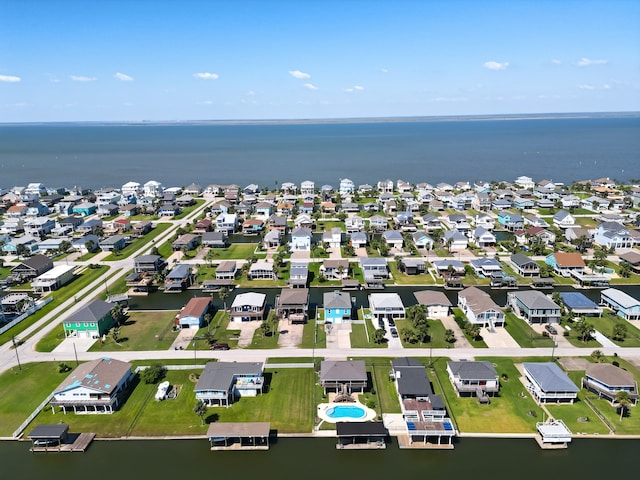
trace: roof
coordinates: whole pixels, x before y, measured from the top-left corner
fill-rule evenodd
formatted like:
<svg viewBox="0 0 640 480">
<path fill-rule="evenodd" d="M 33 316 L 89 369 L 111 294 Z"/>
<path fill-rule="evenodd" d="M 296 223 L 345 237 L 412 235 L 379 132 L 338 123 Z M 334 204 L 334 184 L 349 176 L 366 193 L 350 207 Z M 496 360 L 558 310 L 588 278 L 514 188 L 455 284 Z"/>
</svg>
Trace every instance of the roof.
<svg viewBox="0 0 640 480">
<path fill-rule="evenodd" d="M 512 255 L 511 254 L 510 261 L 519 266 L 521 266 L 534 263 L 533 264 L 537 265 L 537 264 L 532 258 L 525 255 L 521 253 L 517 253 Z"/>
<path fill-rule="evenodd" d="M 321 362 L 320 375 L 321 382 L 354 381 L 367 382 L 367 375 L 364 361 L 360 360 L 342 361 L 330 361 L 326 360 Z"/>
<path fill-rule="evenodd" d="M 309 288 L 283 288 L 280 295 L 279 302 L 280 305 L 285 304 L 307 304 L 309 296 Z"/>
<path fill-rule="evenodd" d="M 400 296 L 396 293 L 373 293 L 369 295 L 369 300 L 370 308 L 380 309 L 391 308 L 395 309 L 398 308 L 404 308 L 404 306 Z"/>
<path fill-rule="evenodd" d="M 214 422 L 209 425 L 207 433 L 207 438 L 220 437 L 268 437 L 270 432 L 270 422 Z"/>
<path fill-rule="evenodd" d="M 61 423 L 63 424 L 45 424 L 36 426 L 27 436 L 28 438 L 33 439 L 39 439 L 62 438 L 68 431 L 69 425 Z"/>
<path fill-rule="evenodd" d="M 53 393 L 57 393 L 81 386 L 110 394 L 115 390 L 118 384 L 124 376 L 129 375 L 132 367 L 130 363 L 105 357 L 79 365 L 56 389 Z"/>
<path fill-rule="evenodd" d="M 332 291 L 330 292 L 325 292 L 323 295 L 323 300 L 324 308 L 351 308 L 351 298 L 349 294 L 339 291 Z"/>
<path fill-rule="evenodd" d="M 205 367 L 194 389 L 195 391 L 210 390 L 217 390 L 228 391 L 232 384 L 235 375 L 261 375 L 263 371 L 263 362 L 208 362 Z"/>
<path fill-rule="evenodd" d="M 110 303 L 100 300 L 95 300 L 90 303 L 73 314 L 64 321 L 70 323 L 79 322 L 97 322 L 109 314 L 114 305 Z"/>
<path fill-rule="evenodd" d="M 454 376 L 458 377 L 462 380 L 496 380 L 499 376 L 491 363 L 487 361 L 452 361 L 447 363 L 448 368 Z"/>
<path fill-rule="evenodd" d="M 458 293 L 458 298 L 465 298 L 467 304 L 472 310 L 472 311 L 477 313 L 489 310 L 501 311 L 500 307 L 493 301 L 490 295 L 476 287 L 468 287 Z"/>
<path fill-rule="evenodd" d="M 640 301 L 620 290 L 612 288 L 609 288 L 602 291 L 601 294 L 602 297 L 606 297 L 610 299 L 614 302 L 624 308 L 630 308 L 640 306 Z"/>
<path fill-rule="evenodd" d="M 359 260 L 362 267 L 368 266 L 371 267 L 378 267 L 385 266 L 386 268 L 387 263 L 386 259 L 379 257 L 360 257 Z"/>
<path fill-rule="evenodd" d="M 195 297 L 191 298 L 184 308 L 180 311 L 179 316 L 180 318 L 187 317 L 200 317 L 207 312 L 211 304 L 211 297 Z"/>
<path fill-rule="evenodd" d="M 561 292 L 559 294 L 564 304 L 571 309 L 576 308 L 596 308 L 599 306 L 583 294 L 579 292 Z"/>
<path fill-rule="evenodd" d="M 513 292 L 513 295 L 529 309 L 532 310 L 558 310 L 560 307 L 543 293 L 537 290 L 528 290 L 524 291 L 519 291 Z"/>
<path fill-rule="evenodd" d="M 392 364 L 396 379 L 398 392 L 401 396 L 424 397 L 430 397 L 433 393 L 426 369 L 419 361 L 409 358 L 402 358 L 392 361 Z"/>
<path fill-rule="evenodd" d="M 554 254 L 555 260 L 557 265 L 561 267 L 584 267 L 586 266 L 581 254 L 577 252 L 555 252 Z"/>
<path fill-rule="evenodd" d="M 444 293 L 440 291 L 430 290 L 420 291 L 414 292 L 414 296 L 419 304 L 428 306 L 435 305 L 452 306 L 452 304 L 448 298 Z"/>
<path fill-rule="evenodd" d="M 232 309 L 241 306 L 247 305 L 261 307 L 265 304 L 266 295 L 262 293 L 251 292 L 247 292 L 236 295 L 231 306 Z"/>
<path fill-rule="evenodd" d="M 134 259 L 134 264 L 138 264 L 155 263 L 162 258 L 158 255 L 155 255 L 149 254 L 147 255 L 142 255 Z"/>
<path fill-rule="evenodd" d="M 216 269 L 216 273 L 230 272 L 234 272 L 237 268 L 236 262 L 233 260 L 229 260 L 227 261 L 223 261 L 218 265 Z"/>
<path fill-rule="evenodd" d="M 379 437 L 388 435 L 388 431 L 382 422 L 336 422 L 336 432 L 339 437 L 343 436 L 352 437 Z"/>
<path fill-rule="evenodd" d="M 40 254 L 36 254 L 20 263 L 35 270 L 39 270 L 48 265 L 53 263 L 49 257 Z"/>
<path fill-rule="evenodd" d="M 523 365 L 525 369 L 536 383 L 537 383 L 544 392 L 571 392 L 576 393 L 580 390 L 559 367 L 557 364 L 550 362 L 536 363 L 524 362 Z"/>
<path fill-rule="evenodd" d="M 587 376 L 596 380 L 610 387 L 614 387 L 633 386 L 635 389 L 636 383 L 633 374 L 611 364 L 601 363 L 593 363 L 588 365 L 585 372 Z"/>
</svg>

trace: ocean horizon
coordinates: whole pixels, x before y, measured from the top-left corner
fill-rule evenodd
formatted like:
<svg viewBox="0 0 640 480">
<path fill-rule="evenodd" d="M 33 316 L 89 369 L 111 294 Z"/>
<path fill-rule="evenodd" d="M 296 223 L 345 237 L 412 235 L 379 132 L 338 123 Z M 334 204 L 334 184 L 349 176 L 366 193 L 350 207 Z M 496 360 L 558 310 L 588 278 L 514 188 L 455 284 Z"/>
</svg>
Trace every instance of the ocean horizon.
<svg viewBox="0 0 640 480">
<path fill-rule="evenodd" d="M 640 177 L 640 169 L 637 164 L 640 147 L 640 112 L 616 112 L 450 117 L 412 117 L 388 119 L 359 119 L 157 122 L 100 122 L 17 124 L 0 124 L 0 189 L 39 181 L 50 187 L 118 188 L 126 182 L 156 180 L 167 186 L 181 186 L 196 183 L 204 187 L 211 183 L 247 185 L 255 182 L 261 187 L 273 188 L 284 182 L 315 181 L 317 185 L 337 186 L 341 178 L 350 178 L 358 185 L 388 179 L 430 183 L 466 181 L 511 181 L 524 174 L 538 181 L 545 179 L 563 183 L 605 177 L 625 181 Z"/>
</svg>

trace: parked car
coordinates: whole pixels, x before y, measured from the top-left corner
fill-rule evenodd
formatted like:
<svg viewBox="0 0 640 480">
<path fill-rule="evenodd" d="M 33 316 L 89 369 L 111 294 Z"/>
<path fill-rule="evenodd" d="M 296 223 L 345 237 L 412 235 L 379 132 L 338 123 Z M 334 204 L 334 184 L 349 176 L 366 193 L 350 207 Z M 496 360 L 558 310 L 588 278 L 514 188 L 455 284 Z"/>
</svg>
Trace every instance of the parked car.
<svg viewBox="0 0 640 480">
<path fill-rule="evenodd" d="M 557 331 L 555 327 L 549 324 L 547 324 L 546 323 L 545 328 L 549 334 L 554 335 L 558 334 L 557 333 Z"/>
<path fill-rule="evenodd" d="M 391 336 L 394 338 L 398 338 L 398 332 L 396 328 L 397 327 L 391 327 L 390 330 Z"/>
<path fill-rule="evenodd" d="M 394 319 L 390 318 L 388 318 L 388 323 L 390 327 L 395 327 L 396 325 Z"/>
<path fill-rule="evenodd" d="M 216 343 L 211 346 L 211 350 L 230 350 L 230 346 L 226 343 Z"/>
</svg>

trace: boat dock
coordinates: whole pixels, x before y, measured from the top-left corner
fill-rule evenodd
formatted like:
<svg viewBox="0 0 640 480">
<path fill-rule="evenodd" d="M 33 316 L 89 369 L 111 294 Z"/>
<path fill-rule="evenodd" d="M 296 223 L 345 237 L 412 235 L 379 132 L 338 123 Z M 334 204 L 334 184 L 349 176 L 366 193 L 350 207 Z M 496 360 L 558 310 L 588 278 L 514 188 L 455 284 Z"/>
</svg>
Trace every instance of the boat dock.
<svg viewBox="0 0 640 480">
<path fill-rule="evenodd" d="M 76 437 L 72 443 L 62 443 L 58 445 L 42 445 L 44 446 L 33 445 L 30 451 L 33 452 L 85 452 L 94 439 L 96 435 L 95 433 L 81 433 Z"/>
</svg>

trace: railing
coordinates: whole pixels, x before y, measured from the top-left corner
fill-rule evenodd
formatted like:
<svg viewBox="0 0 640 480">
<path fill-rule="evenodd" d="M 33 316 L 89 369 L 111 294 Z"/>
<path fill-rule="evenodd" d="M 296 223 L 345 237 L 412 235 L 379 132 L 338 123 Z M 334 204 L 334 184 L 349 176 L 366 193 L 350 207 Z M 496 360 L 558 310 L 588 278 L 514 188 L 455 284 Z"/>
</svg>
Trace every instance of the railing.
<svg viewBox="0 0 640 480">
<path fill-rule="evenodd" d="M 47 404 L 53 396 L 51 392 L 45 399 L 25 420 L 13 433 L 12 435 L 14 438 L 18 438 L 24 430 L 31 422 L 41 411 Z"/>
<path fill-rule="evenodd" d="M 615 428 L 604 416 L 595 405 L 586 395 L 584 398 L 585 402 L 592 410 L 596 415 L 609 429 L 611 434 L 615 434 Z"/>
</svg>

